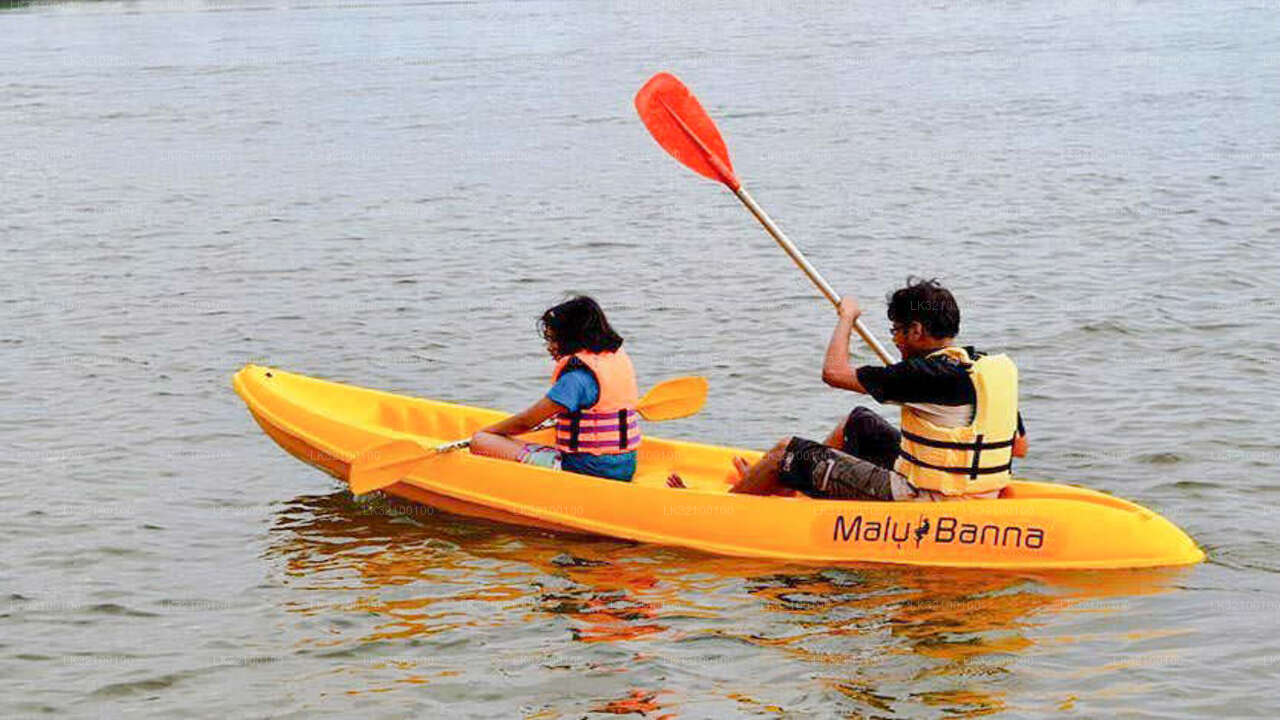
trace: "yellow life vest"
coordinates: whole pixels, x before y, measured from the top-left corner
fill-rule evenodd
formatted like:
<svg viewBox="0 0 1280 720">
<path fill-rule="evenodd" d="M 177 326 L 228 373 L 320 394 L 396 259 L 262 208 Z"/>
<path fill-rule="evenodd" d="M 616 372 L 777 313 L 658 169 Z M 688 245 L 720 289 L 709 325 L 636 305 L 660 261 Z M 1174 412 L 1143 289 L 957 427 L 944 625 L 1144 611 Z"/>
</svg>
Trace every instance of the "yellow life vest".
<svg viewBox="0 0 1280 720">
<path fill-rule="evenodd" d="M 1012 448 L 1017 429 L 1018 395 L 1016 366 L 1006 354 L 984 355 L 973 360 L 962 347 L 945 347 L 928 356 L 946 355 L 965 365 L 974 386 L 976 396 L 974 418 L 970 425 L 952 428 L 935 425 L 909 406 L 903 405 L 901 416 L 902 439 L 895 470 L 907 478 L 912 485 L 951 496 L 969 495 L 1001 489 L 1011 481 Z"/>
<path fill-rule="evenodd" d="M 616 352 L 598 353 L 582 352 L 558 359 L 552 375 L 553 386 L 574 358 L 591 371 L 600 389 L 597 401 L 593 406 L 559 416 L 556 423 L 556 448 L 564 452 L 600 455 L 627 453 L 638 449 L 642 437 L 639 425 L 638 405 L 638 389 L 634 369 L 625 351 L 620 348 Z"/>
</svg>

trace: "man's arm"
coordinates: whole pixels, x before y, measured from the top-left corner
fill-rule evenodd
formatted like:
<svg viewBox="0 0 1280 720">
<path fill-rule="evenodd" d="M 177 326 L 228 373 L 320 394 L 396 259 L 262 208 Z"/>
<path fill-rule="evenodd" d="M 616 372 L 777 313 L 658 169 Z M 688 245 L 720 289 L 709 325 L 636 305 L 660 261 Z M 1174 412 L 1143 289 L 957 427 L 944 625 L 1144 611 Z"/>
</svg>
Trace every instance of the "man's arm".
<svg viewBox="0 0 1280 720">
<path fill-rule="evenodd" d="M 1014 457 L 1021 458 L 1026 456 L 1028 449 L 1028 444 L 1025 427 L 1020 411 L 1017 416 L 1017 426 L 1011 453 Z"/>
<path fill-rule="evenodd" d="M 849 362 L 849 350 L 851 335 L 854 323 L 861 314 L 861 310 L 856 300 L 851 296 L 847 296 L 838 303 L 839 320 L 833 332 L 826 351 L 822 372 L 822 380 L 827 385 L 866 394 L 867 391 L 858 380 L 856 372 Z"/>
</svg>

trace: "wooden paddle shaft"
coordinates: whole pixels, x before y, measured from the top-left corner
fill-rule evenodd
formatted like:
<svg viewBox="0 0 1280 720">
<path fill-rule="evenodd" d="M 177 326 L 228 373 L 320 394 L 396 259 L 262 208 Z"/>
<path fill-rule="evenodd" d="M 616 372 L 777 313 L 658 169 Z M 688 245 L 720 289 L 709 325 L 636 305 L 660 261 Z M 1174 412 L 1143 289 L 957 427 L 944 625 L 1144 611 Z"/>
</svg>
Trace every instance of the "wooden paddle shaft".
<svg viewBox="0 0 1280 720">
<path fill-rule="evenodd" d="M 743 187 L 739 187 L 733 191 L 741 201 L 783 249 L 834 306 L 838 306 L 839 297 L 831 286 L 796 247 Z M 892 359 L 886 350 L 864 325 L 859 317 L 854 323 L 854 329 L 866 344 L 879 358 L 886 365 L 892 364 Z"/>
</svg>

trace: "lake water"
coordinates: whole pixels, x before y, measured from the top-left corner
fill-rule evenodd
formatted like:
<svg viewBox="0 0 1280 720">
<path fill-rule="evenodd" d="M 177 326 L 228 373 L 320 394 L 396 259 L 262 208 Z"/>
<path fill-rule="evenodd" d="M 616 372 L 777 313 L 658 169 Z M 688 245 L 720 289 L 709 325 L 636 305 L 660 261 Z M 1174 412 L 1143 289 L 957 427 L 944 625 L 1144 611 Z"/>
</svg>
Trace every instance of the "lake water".
<svg viewBox="0 0 1280 720">
<path fill-rule="evenodd" d="M 142 2 L 6 3 L 0 11 L 0 313 L 0 502 L 0 716 L 11 717 L 669 717 L 1275 717 L 1280 711 L 1280 402 L 1280 302 L 1280 9 L 1272 2 L 465 3 L 333 2 Z M 1010 352 L 1020 365 L 1032 451 L 1020 475 L 1086 485 L 1142 502 L 1188 530 L 1209 552 L 1209 562 L 1186 570 L 1058 574 L 962 572 L 886 567 L 818 568 L 710 557 L 667 548 L 562 537 L 352 498 L 336 482 L 288 457 L 261 434 L 229 387 L 230 374 L 248 361 L 404 393 L 515 410 L 538 396 L 548 368 L 533 320 L 570 291 L 597 295 L 624 336 L 644 383 L 685 373 L 709 376 L 713 394 L 704 412 L 653 433 L 761 448 L 787 432 L 820 437 L 857 399 L 818 382 L 832 311 L 726 191 L 678 166 L 655 145 L 633 113 L 632 94 L 659 69 L 681 74 L 720 124 L 744 182 L 837 288 L 863 298 L 869 326 L 887 341 L 882 297 L 910 274 L 941 277 L 961 299 L 964 342 Z"/>
</svg>

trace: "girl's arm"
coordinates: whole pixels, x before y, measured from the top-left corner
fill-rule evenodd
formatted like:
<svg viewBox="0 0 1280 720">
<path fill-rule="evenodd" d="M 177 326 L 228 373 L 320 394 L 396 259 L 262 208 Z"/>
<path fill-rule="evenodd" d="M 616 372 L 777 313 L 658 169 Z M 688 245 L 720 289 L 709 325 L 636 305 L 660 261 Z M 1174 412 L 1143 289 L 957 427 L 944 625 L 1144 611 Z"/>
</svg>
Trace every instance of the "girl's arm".
<svg viewBox="0 0 1280 720">
<path fill-rule="evenodd" d="M 528 408 L 481 430 L 481 432 L 487 432 L 505 436 L 514 436 L 530 431 L 547 419 L 558 414 L 565 412 L 567 409 L 544 396 Z"/>
</svg>

